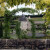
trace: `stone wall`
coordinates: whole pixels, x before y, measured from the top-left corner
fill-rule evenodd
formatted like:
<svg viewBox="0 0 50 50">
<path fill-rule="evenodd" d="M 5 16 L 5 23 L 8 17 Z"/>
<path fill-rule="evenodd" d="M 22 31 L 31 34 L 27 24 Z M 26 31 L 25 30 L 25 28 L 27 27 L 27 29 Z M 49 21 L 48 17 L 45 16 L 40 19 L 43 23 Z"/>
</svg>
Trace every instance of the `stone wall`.
<svg viewBox="0 0 50 50">
<path fill-rule="evenodd" d="M 31 50 L 36 49 L 43 49 L 41 50 L 48 48 L 50 48 L 50 40 L 48 39 L 49 40 L 41 39 L 35 39 L 37 40 L 31 39 L 21 39 L 23 40 L 17 39 L 0 39 L 0 49 L 17 49 L 21 48 L 28 49 L 33 49 Z"/>
</svg>

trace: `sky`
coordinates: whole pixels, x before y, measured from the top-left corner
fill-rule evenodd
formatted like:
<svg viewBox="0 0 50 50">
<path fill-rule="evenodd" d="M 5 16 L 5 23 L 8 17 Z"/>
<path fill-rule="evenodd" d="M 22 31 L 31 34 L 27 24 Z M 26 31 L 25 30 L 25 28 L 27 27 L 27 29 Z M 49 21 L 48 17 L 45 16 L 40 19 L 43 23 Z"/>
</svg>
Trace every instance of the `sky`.
<svg viewBox="0 0 50 50">
<path fill-rule="evenodd" d="M 24 4 L 20 5 L 22 4 L 18 5 L 18 7 L 19 8 L 31 8 L 35 9 L 36 7 L 34 3 L 29 5 L 25 6 L 25 2 Z M 15 9 L 17 9 L 17 6 L 13 6 L 15 7 L 10 8 L 12 7 L 8 8 L 7 9 L 11 11 Z M 22 15 L 22 13 L 23 12 L 19 12 L 14 15 Z M 23 13 L 25 15 L 33 15 L 29 13 L 24 12 L 26 13 Z M 41 13 L 46 11 L 47 10 L 41 11 L 40 9 L 39 13 L 41 14 Z M 39 14 L 35 12 L 34 15 L 35 15 Z"/>
</svg>

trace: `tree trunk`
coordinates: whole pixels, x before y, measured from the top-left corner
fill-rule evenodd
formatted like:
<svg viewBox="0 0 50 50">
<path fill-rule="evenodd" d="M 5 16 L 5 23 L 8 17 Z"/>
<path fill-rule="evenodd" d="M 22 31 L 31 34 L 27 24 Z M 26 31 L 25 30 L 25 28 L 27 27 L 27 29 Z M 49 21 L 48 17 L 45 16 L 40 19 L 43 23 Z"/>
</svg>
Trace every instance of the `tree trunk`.
<svg viewBox="0 0 50 50">
<path fill-rule="evenodd" d="M 0 23 L 0 38 L 3 37 L 3 32 L 2 21 Z"/>
</svg>

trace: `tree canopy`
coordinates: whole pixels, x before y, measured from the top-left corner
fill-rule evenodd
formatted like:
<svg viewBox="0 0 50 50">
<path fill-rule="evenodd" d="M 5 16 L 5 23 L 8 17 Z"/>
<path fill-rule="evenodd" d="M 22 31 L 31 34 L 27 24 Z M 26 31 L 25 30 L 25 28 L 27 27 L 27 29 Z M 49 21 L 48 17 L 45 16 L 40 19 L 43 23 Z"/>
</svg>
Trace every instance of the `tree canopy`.
<svg viewBox="0 0 50 50">
<path fill-rule="evenodd" d="M 12 14 L 16 14 L 14 13 L 21 11 L 23 14 L 23 12 L 27 12 L 33 14 L 34 12 L 38 12 L 38 11 L 32 8 L 20 8 L 16 9 L 13 9 L 15 10 L 11 11 Z"/>
<path fill-rule="evenodd" d="M 38 12 L 38 11 L 32 8 L 20 8 L 19 11 L 26 12 L 32 13 L 33 15 L 34 12 Z"/>
<path fill-rule="evenodd" d="M 44 14 L 44 20 L 45 18 L 48 22 L 46 24 L 49 22 L 50 22 L 50 0 L 35 0 L 36 6 L 37 9 L 41 9 L 42 10 L 46 9 L 46 12 Z"/>
<path fill-rule="evenodd" d="M 5 11 L 5 7 L 8 5 L 12 7 L 15 5 L 17 5 L 21 4 L 26 3 L 25 5 L 29 5 L 31 3 L 35 3 L 36 4 L 36 8 L 39 9 L 43 10 L 46 9 L 46 13 L 45 11 L 44 15 L 45 13 L 44 18 L 46 18 L 46 20 L 50 22 L 50 0 L 0 0 L 0 16 L 3 16 Z M 6 3 L 6 4 L 5 5 L 5 3 Z"/>
</svg>

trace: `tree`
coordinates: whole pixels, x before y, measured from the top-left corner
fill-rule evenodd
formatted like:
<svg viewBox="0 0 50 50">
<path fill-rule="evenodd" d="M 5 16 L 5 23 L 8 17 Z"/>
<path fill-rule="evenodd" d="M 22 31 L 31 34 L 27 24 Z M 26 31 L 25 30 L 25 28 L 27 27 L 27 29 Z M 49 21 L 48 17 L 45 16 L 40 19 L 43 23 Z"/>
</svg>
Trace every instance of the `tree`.
<svg viewBox="0 0 50 50">
<path fill-rule="evenodd" d="M 44 33 L 46 36 L 46 33 L 47 27 L 50 22 L 50 0 L 36 0 L 34 1 L 36 4 L 36 8 L 40 10 L 41 8 L 41 10 L 45 10 L 47 11 L 42 14 L 44 14 L 43 18 L 45 22 L 44 25 L 45 23 L 45 29 Z"/>
<path fill-rule="evenodd" d="M 8 5 L 9 5 L 8 8 L 9 6 L 14 7 L 12 6 L 22 4 L 25 3 L 29 4 L 27 3 L 31 4 L 27 1 L 29 0 L 0 0 L 0 6 L 1 4 L 0 11 L 0 15 L 3 16 L 5 11 L 5 7 Z M 5 4 L 6 2 L 6 6 Z M 30 1 L 31 1 L 32 0 L 30 0 Z M 2 13 L 1 14 L 1 12 L 2 12 Z"/>
<path fill-rule="evenodd" d="M 36 8 L 40 10 L 41 8 L 41 10 L 45 10 L 46 8 L 46 12 L 42 13 L 44 14 L 44 17 L 43 18 L 47 20 L 45 24 L 46 26 L 50 21 L 50 0 L 37 0 L 33 1 L 36 3 Z"/>
<path fill-rule="evenodd" d="M 3 13 L 0 13 L 0 15 L 2 15 L 3 16 L 5 11 L 5 7 L 9 7 L 10 6 L 10 7 L 13 7 L 14 5 L 19 5 L 20 4 L 26 3 L 25 5 L 28 5 L 33 2 L 33 0 L 0 0 L 1 9 L 0 9 L 0 12 L 2 11 Z M 9 6 L 7 6 L 8 4 Z M 6 5 L 5 4 L 6 3 Z M 3 3 L 3 4 L 2 3 Z M 4 6 L 3 5 L 4 5 Z M 3 9 L 3 10 L 2 10 Z"/>
<path fill-rule="evenodd" d="M 20 4 L 26 3 L 26 5 L 29 5 L 30 3 L 36 3 L 36 7 L 37 9 L 41 9 L 42 10 L 42 9 L 46 9 L 46 12 L 45 14 L 44 17 L 46 17 L 47 21 L 49 21 L 50 22 L 49 18 L 50 19 L 49 15 L 50 15 L 50 0 L 0 0 L 0 4 L 1 4 L 0 13 L 1 15 L 5 13 L 3 11 L 4 11 L 4 8 L 6 6 L 4 3 L 6 2 L 8 5 L 10 5 L 12 8 L 14 5 L 19 5 Z M 3 13 L 1 13 L 2 11 Z M 2 9 L 3 9 L 3 10 Z M 46 16 L 47 16 L 47 17 Z"/>
</svg>

